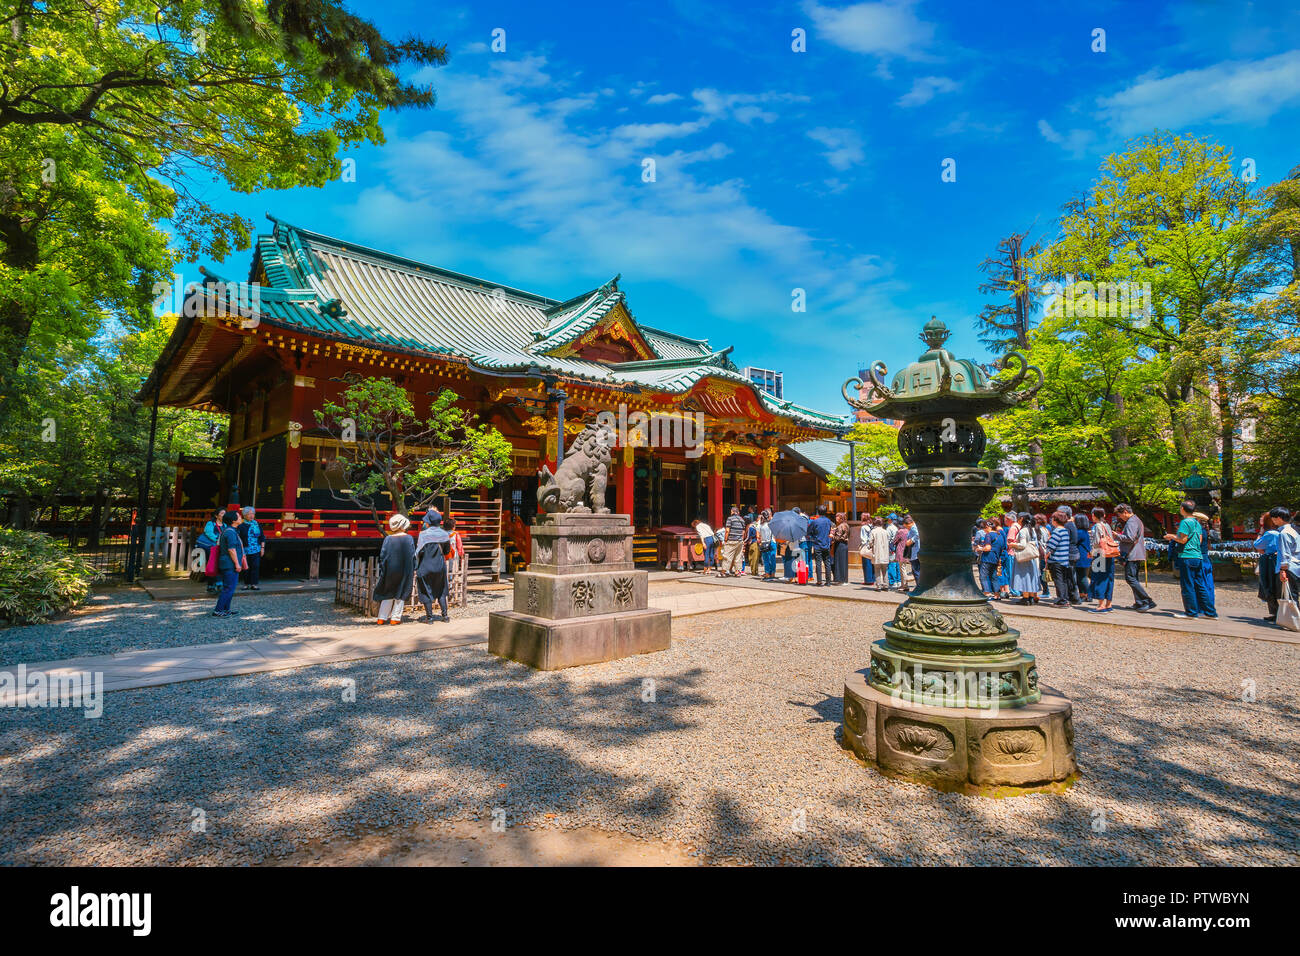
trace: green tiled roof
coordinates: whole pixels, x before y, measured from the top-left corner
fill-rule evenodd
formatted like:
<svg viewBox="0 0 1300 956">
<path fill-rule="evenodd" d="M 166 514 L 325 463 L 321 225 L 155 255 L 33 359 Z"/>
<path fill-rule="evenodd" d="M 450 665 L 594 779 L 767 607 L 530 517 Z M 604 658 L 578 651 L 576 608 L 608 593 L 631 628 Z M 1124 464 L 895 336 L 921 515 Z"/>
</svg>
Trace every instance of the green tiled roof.
<svg viewBox="0 0 1300 956">
<path fill-rule="evenodd" d="M 260 290 L 265 319 L 359 342 L 464 357 L 474 366 L 493 371 L 538 370 L 567 377 L 615 385 L 647 387 L 682 394 L 707 375 L 751 384 L 727 357 L 730 349 L 714 350 L 709 343 L 636 324 L 636 329 L 659 358 L 642 362 L 610 363 L 546 354 L 579 338 L 626 297 L 617 287 L 618 276 L 602 286 L 567 301 L 556 300 L 311 232 L 272 218 L 272 234 L 258 237 L 250 280 L 261 266 L 268 284 Z M 766 408 L 814 427 L 840 427 L 841 419 L 777 399 L 755 388 Z"/>
<path fill-rule="evenodd" d="M 832 439 L 825 439 L 800 442 L 782 446 L 823 476 L 831 475 L 839 466 L 849 452 L 849 443 Z"/>
</svg>

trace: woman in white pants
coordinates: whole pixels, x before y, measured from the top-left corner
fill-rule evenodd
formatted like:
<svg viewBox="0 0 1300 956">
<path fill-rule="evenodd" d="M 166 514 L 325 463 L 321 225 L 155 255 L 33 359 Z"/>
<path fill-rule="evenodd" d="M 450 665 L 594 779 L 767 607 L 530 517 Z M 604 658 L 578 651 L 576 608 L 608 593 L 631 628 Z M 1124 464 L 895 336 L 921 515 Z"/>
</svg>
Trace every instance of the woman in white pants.
<svg viewBox="0 0 1300 956">
<path fill-rule="evenodd" d="M 406 532 L 411 522 L 403 515 L 395 514 L 387 521 L 390 533 L 385 539 L 380 550 L 377 579 L 372 598 L 379 602 L 377 624 L 400 624 L 406 600 L 410 596 L 414 574 L 415 540 Z"/>
</svg>

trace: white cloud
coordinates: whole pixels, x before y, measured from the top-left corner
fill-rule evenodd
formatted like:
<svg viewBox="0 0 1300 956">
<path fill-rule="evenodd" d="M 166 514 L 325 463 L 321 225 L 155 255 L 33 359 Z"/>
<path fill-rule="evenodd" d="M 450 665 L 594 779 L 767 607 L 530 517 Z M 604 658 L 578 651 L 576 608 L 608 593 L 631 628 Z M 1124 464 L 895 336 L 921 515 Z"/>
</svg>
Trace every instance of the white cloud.
<svg viewBox="0 0 1300 956">
<path fill-rule="evenodd" d="M 546 107 L 562 80 L 536 87 L 534 70 L 498 70 L 489 63 L 481 74 L 439 71 L 438 129 L 402 136 L 395 125 L 380 158 L 386 177 L 342 211 L 358 241 L 392 249 L 395 235 L 403 237 L 398 253 L 563 298 L 583 282 L 622 272 L 628 283 L 663 284 L 706 302 L 713 313 L 743 326 L 757 315 L 788 314 L 791 288 L 804 287 L 818 315 L 857 325 L 865 309 L 884 316 L 896 312 L 889 298 L 896 289 L 886 263 L 832 247 L 799 226 L 783 222 L 751 201 L 744 182 L 718 170 L 731 148 L 723 143 L 656 155 L 657 181 L 641 182 L 643 146 L 651 138 L 677 131 L 649 130 L 650 125 L 601 128 L 572 126 L 572 118 Z M 744 121 L 745 109 L 776 100 L 763 95 L 736 95 L 710 91 L 696 99 L 705 121 Z M 842 131 L 826 130 L 836 161 L 861 161 L 861 147 Z M 691 333 L 687 317 L 645 315 L 646 320 Z"/>
<path fill-rule="evenodd" d="M 666 94 L 656 94 L 649 97 L 646 101 L 648 105 L 660 105 L 670 103 L 678 100 L 682 98 L 680 94 L 674 93 L 668 93 Z"/>
<path fill-rule="evenodd" d="M 914 81 L 911 90 L 898 99 L 897 105 L 905 108 L 921 105 L 928 102 L 938 94 L 953 92 L 959 88 L 959 84 L 950 78 L 939 76 L 928 76 L 918 78 Z"/>
<path fill-rule="evenodd" d="M 1111 96 L 1099 98 L 1100 116 L 1118 135 L 1127 136 L 1148 132 L 1157 127 L 1177 129 L 1200 122 L 1219 123 L 1266 120 L 1281 108 L 1300 102 L 1300 49 L 1255 61 L 1232 61 L 1162 77 L 1152 72 L 1141 76 L 1128 88 Z"/>
<path fill-rule="evenodd" d="M 842 128 L 816 127 L 808 131 L 808 137 L 825 146 L 826 150 L 823 154 L 829 164 L 836 170 L 843 171 L 865 160 L 865 153 L 860 135 L 852 129 Z"/>
<path fill-rule="evenodd" d="M 808 97 L 795 94 L 770 92 L 755 94 L 744 93 L 726 94 L 710 88 L 693 90 L 691 96 L 695 101 L 695 108 L 705 116 L 714 119 L 731 118 L 747 125 L 757 120 L 770 124 L 777 119 L 777 114 L 762 107 L 785 102 L 806 102 Z"/>
<path fill-rule="evenodd" d="M 970 111 L 964 111 L 936 130 L 936 135 L 943 137 L 974 134 L 986 136 L 1000 135 L 1006 129 L 1006 123 L 988 123 L 972 117 Z"/>
<path fill-rule="evenodd" d="M 935 26 L 919 19 L 914 12 L 915 0 L 889 0 L 861 3 L 839 8 L 824 6 L 813 0 L 806 0 L 801 7 L 812 19 L 819 37 L 850 51 L 884 57 L 895 56 L 913 60 L 928 59 L 927 49 L 934 40 Z"/>
<path fill-rule="evenodd" d="M 1039 119 L 1037 125 L 1040 134 L 1046 141 L 1060 146 L 1076 158 L 1080 158 L 1085 155 L 1096 139 L 1096 134 L 1093 130 L 1081 129 L 1073 129 L 1064 134 L 1057 131 L 1044 119 Z"/>
</svg>

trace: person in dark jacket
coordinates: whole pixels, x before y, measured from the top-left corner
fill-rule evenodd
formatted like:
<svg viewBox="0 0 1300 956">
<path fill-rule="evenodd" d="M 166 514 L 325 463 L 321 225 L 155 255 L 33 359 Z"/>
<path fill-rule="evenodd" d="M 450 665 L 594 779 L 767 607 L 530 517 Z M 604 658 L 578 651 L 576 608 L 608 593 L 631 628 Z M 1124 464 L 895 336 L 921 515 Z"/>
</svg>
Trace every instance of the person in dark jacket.
<svg viewBox="0 0 1300 956">
<path fill-rule="evenodd" d="M 377 579 L 372 598 L 379 602 L 377 624 L 400 624 L 406 601 L 410 594 L 414 572 L 416 546 L 415 541 L 407 532 L 411 522 L 403 515 L 397 514 L 390 517 L 388 524 L 390 533 L 381 545 Z"/>
<path fill-rule="evenodd" d="M 443 527 L 442 514 L 432 509 L 425 514 L 424 527 L 416 543 L 415 566 L 417 593 L 426 610 L 425 623 L 434 621 L 432 607 L 435 599 L 440 606 L 442 622 L 449 621 L 447 598 L 448 584 L 447 561 L 452 545 L 449 533 Z"/>
<path fill-rule="evenodd" d="M 817 508 L 816 517 L 809 522 L 807 532 L 807 539 L 811 546 L 813 566 L 816 570 L 816 586 L 828 586 L 832 583 L 831 562 L 831 533 L 832 525 L 827 515 L 827 508 L 823 505 Z"/>
</svg>

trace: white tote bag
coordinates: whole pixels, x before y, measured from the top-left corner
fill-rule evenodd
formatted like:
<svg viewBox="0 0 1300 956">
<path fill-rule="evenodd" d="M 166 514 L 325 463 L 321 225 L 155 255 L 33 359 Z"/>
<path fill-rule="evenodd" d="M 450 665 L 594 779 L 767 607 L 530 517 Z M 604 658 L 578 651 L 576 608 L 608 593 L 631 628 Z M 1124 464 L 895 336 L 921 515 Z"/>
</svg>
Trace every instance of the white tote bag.
<svg viewBox="0 0 1300 956">
<path fill-rule="evenodd" d="M 1290 590 L 1289 581 L 1283 581 L 1280 595 L 1276 622 L 1282 627 L 1291 631 L 1300 631 L 1300 609 L 1293 598 Z"/>
</svg>

